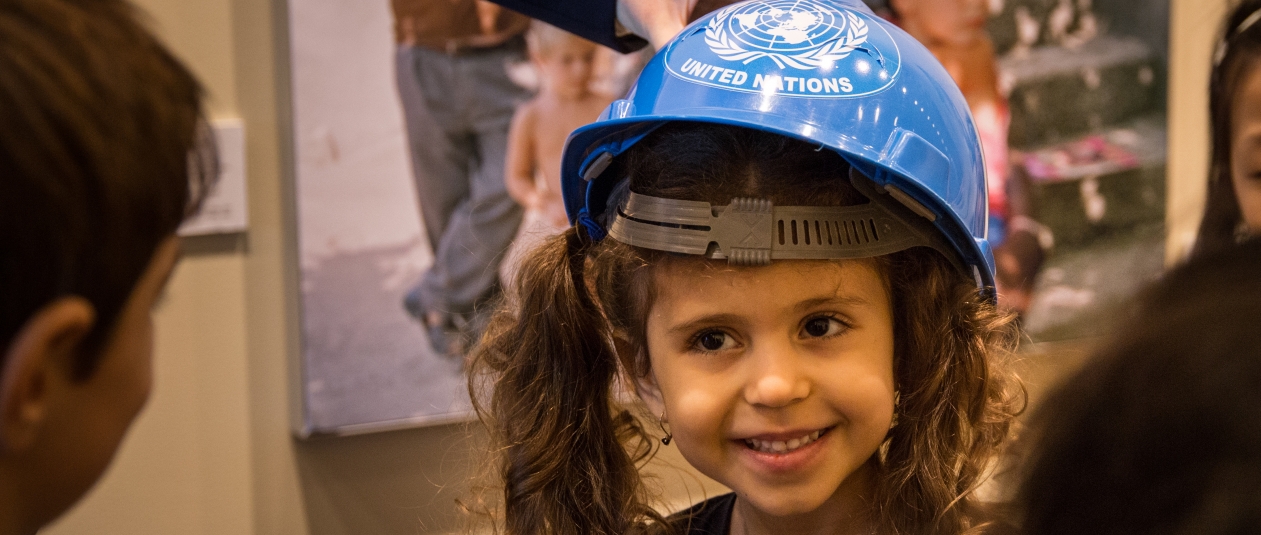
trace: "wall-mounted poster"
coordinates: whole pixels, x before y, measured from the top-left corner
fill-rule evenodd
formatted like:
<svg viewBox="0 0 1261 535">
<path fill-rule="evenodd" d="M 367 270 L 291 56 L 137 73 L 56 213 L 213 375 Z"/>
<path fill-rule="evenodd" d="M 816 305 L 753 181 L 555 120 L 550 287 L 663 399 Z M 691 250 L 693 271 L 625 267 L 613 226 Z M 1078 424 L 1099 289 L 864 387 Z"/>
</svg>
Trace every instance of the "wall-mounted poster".
<svg viewBox="0 0 1261 535">
<path fill-rule="evenodd" d="M 559 166 L 559 150 L 570 130 L 595 119 L 610 100 L 624 92 L 644 59 L 641 54 L 621 55 L 550 27 L 532 27 L 528 18 L 482 0 L 292 0 L 289 5 L 292 64 L 293 139 L 302 314 L 301 415 L 295 425 L 297 435 L 342 434 L 455 421 L 472 416 L 464 379 L 467 350 L 484 325 L 514 262 L 530 245 L 567 222 L 557 203 L 529 206 L 529 188 L 537 186 L 540 199 L 560 198 L 546 175 Z M 549 111 L 547 129 L 529 130 L 530 159 L 533 169 L 513 166 L 512 180 L 506 180 L 510 122 L 541 86 L 544 94 L 565 100 L 566 109 Z M 590 68 L 547 84 L 549 66 L 574 56 Z M 527 39 L 544 51 L 527 61 Z"/>
<path fill-rule="evenodd" d="M 302 420 L 295 424 L 298 435 L 337 434 L 466 419 L 471 412 L 460 362 L 436 355 L 418 323 L 403 308 L 403 297 L 432 259 L 431 249 L 423 232 L 407 150 L 403 116 L 395 80 L 396 40 L 389 1 L 293 0 L 289 4 L 292 70 L 293 141 L 302 303 Z"/>
</svg>

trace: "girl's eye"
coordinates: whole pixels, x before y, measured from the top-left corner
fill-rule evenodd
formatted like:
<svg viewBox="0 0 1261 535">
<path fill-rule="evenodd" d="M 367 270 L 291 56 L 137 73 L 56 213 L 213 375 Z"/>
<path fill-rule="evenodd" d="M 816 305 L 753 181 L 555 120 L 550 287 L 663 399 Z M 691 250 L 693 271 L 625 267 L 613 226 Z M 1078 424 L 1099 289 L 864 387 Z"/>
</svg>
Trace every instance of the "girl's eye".
<svg viewBox="0 0 1261 535">
<path fill-rule="evenodd" d="M 695 338 L 694 346 L 704 351 L 712 352 L 730 348 L 734 345 L 734 340 L 728 335 L 720 331 L 706 331 Z"/>
<path fill-rule="evenodd" d="M 840 334 L 846 327 L 844 324 L 835 318 L 829 317 L 817 317 L 807 321 L 803 327 L 803 331 L 808 337 L 821 338 L 833 336 Z"/>
</svg>

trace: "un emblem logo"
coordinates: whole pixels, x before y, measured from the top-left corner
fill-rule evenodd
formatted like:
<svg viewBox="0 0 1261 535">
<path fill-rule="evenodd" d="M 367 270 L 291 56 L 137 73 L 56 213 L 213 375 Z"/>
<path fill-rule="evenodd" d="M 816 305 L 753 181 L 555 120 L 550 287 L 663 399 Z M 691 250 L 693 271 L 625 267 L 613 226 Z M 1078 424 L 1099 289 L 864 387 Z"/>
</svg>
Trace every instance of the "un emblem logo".
<svg viewBox="0 0 1261 535">
<path fill-rule="evenodd" d="M 809 1 L 795 0 L 763 0 L 729 7 L 716 14 L 706 27 L 705 41 L 712 51 L 724 60 L 741 62 L 746 65 L 762 58 L 768 58 L 781 68 L 812 69 L 829 68 L 867 42 L 869 31 L 868 24 L 852 12 L 846 11 L 841 12 Z"/>
<path fill-rule="evenodd" d="M 665 50 L 665 64 L 670 74 L 693 83 L 739 92 L 814 98 L 849 98 L 872 94 L 890 88 L 900 72 L 901 53 L 885 22 L 875 19 L 873 15 L 824 0 L 754 0 L 732 5 L 708 15 Z"/>
</svg>

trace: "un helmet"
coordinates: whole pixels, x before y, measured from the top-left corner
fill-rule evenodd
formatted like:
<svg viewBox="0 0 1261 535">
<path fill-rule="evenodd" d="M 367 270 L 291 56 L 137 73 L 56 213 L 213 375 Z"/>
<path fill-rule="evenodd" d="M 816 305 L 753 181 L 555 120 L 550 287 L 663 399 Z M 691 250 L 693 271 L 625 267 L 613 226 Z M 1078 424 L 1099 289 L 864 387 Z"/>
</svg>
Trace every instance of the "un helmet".
<svg viewBox="0 0 1261 535">
<path fill-rule="evenodd" d="M 674 121 L 725 124 L 780 134 L 833 150 L 884 193 L 888 192 L 925 223 L 955 264 L 971 274 L 982 289 L 994 287 L 994 260 L 987 238 L 988 215 L 985 170 L 979 139 L 967 103 L 949 74 L 925 47 L 896 26 L 874 14 L 861 0 L 753 0 L 734 4 L 704 16 L 686 28 L 651 59 L 626 97 L 610 104 L 597 121 L 570 134 L 562 159 L 562 193 L 571 223 L 580 224 L 597 240 L 607 234 L 609 200 L 625 177 L 604 172 L 613 160 L 659 127 Z"/>
</svg>

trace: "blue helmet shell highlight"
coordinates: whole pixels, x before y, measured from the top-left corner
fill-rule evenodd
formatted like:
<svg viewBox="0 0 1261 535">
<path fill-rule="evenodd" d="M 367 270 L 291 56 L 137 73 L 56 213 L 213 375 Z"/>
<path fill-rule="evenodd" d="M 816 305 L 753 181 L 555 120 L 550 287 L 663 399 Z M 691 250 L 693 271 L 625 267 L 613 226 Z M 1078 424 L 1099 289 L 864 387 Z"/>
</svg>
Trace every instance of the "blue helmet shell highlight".
<svg viewBox="0 0 1261 535">
<path fill-rule="evenodd" d="M 663 124 L 680 121 L 726 124 L 781 134 L 831 149 L 882 187 L 895 189 L 922 206 L 965 265 L 973 266 L 979 285 L 993 286 L 994 263 L 987 237 L 987 206 L 985 174 L 979 139 L 966 102 L 947 72 L 925 47 L 894 25 L 873 14 L 860 0 L 753 0 L 729 6 L 695 21 L 651 60 L 626 98 L 613 102 L 597 121 L 570 134 L 562 160 L 562 191 L 570 220 L 591 227 L 594 218 L 605 211 L 608 195 L 620 178 L 602 174 L 611 161 Z"/>
</svg>

